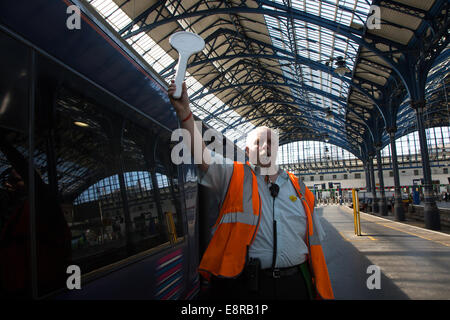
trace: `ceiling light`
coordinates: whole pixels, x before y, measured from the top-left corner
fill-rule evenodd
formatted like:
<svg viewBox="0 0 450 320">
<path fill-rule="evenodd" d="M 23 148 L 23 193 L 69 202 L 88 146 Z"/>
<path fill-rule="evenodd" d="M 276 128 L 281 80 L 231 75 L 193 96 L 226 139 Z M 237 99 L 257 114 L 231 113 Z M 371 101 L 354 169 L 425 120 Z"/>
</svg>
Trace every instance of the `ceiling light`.
<svg viewBox="0 0 450 320">
<path fill-rule="evenodd" d="M 331 120 L 334 119 L 334 116 L 331 108 L 329 108 L 326 112 L 326 116 L 325 116 L 327 120 Z"/>
<path fill-rule="evenodd" d="M 88 127 L 90 126 L 86 123 L 79 121 L 75 121 L 74 124 L 80 127 Z"/>
<path fill-rule="evenodd" d="M 336 63 L 336 67 L 334 71 L 338 74 L 338 75 L 343 76 L 347 73 L 351 71 L 349 69 L 346 65 L 346 62 L 344 61 L 342 57 L 338 57 Z"/>
</svg>

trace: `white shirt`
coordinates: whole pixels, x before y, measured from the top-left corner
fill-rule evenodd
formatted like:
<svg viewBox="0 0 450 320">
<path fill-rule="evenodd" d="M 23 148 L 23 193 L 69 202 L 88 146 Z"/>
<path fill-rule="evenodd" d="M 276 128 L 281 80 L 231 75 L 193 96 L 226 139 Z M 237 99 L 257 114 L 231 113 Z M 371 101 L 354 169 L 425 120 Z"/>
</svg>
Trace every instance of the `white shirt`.
<svg viewBox="0 0 450 320">
<path fill-rule="evenodd" d="M 256 236 L 252 244 L 249 249 L 249 257 L 261 259 L 261 269 L 271 268 L 273 256 L 273 216 L 277 223 L 277 254 L 275 267 L 282 268 L 298 265 L 306 261 L 306 257 L 308 250 L 305 240 L 307 220 L 301 200 L 297 196 L 297 194 L 286 172 L 282 171 L 275 182 L 280 188 L 278 196 L 275 199 L 275 204 L 269 189 L 270 184 L 266 183 L 265 176 L 259 174 L 259 168 L 254 168 L 257 179 L 258 189 L 261 199 L 261 216 L 259 228 Z M 233 170 L 233 165 L 230 163 L 221 164 L 215 163 L 210 165 L 206 173 L 200 172 L 199 179 L 199 183 L 216 191 L 219 203 L 222 204 L 226 194 Z M 325 235 L 318 216 L 313 214 L 314 225 L 320 240 L 324 239 Z"/>
</svg>

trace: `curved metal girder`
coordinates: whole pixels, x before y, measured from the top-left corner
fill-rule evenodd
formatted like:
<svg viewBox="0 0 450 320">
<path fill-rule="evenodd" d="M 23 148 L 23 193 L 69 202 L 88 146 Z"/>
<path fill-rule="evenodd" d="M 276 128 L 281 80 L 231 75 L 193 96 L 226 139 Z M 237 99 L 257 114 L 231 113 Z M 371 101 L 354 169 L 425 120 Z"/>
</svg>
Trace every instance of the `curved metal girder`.
<svg viewBox="0 0 450 320">
<path fill-rule="evenodd" d="M 436 113 L 444 112 L 448 112 L 448 109 L 446 108 L 441 108 L 439 109 L 433 109 L 428 111 L 423 114 L 424 118 L 428 120 L 430 120 L 426 118 Z M 408 117 L 412 114 L 414 114 L 414 113 L 413 109 L 410 114 L 409 112 L 408 115 L 404 117 L 404 119 L 398 123 L 398 126 L 399 128 L 405 125 L 406 123 L 411 121 L 411 119 L 406 118 Z M 448 124 L 448 119 L 442 119 L 444 122 Z M 415 122 L 413 126 L 412 124 L 411 127 L 415 126 Z M 413 116 L 415 117 L 415 115 Z M 415 118 L 413 119 L 415 120 Z"/>
<path fill-rule="evenodd" d="M 213 113 L 204 119 L 206 121 L 213 117 L 219 116 L 224 113 L 242 108 L 251 106 L 255 105 L 272 104 L 289 105 L 296 106 L 301 106 L 323 112 L 324 109 L 314 104 L 310 103 L 306 103 L 297 99 L 297 101 L 274 100 L 268 100 L 249 103 L 242 104 L 233 106 L 226 109 L 224 108 L 220 110 L 216 110 L 216 113 Z M 332 112 L 332 115 L 337 119 L 341 120 L 339 114 Z M 303 110 L 296 109 L 293 111 L 301 111 Z"/>
<path fill-rule="evenodd" d="M 279 48 L 254 39 L 245 38 L 245 41 L 249 41 L 262 47 L 282 54 L 281 56 L 277 54 L 245 54 L 243 53 L 231 55 L 223 55 L 216 57 L 209 58 L 205 60 L 195 61 L 188 65 L 188 68 L 210 63 L 216 61 L 251 58 L 264 59 L 272 59 L 280 61 L 289 61 L 296 62 L 309 67 L 314 70 L 321 71 L 330 75 L 355 88 L 369 99 L 371 100 L 385 120 L 385 115 L 383 111 L 380 107 L 380 101 L 378 101 L 366 90 L 361 86 L 351 81 L 349 78 L 337 75 L 333 70 L 333 68 L 312 60 L 303 57 L 293 53 L 290 51 Z M 221 28 L 206 38 L 206 41 L 211 41 L 220 35 L 229 34 L 243 38 L 243 36 L 238 33 L 225 28 Z M 171 75 L 175 72 L 174 68 L 177 62 L 175 61 L 165 69 L 162 72 L 166 77 Z M 167 70 L 172 70 L 170 73 L 164 74 Z"/>
<path fill-rule="evenodd" d="M 330 137 L 330 140 L 326 143 L 334 144 L 346 149 L 347 150 L 351 150 L 351 146 L 348 142 L 348 141 L 335 137 Z M 315 130 L 315 127 L 299 126 L 280 126 L 280 128 L 286 127 L 293 128 L 291 127 L 296 127 L 306 129 L 304 128 L 309 129 L 309 130 L 317 135 L 317 141 L 320 141 L 325 142 L 322 137 L 321 139 L 320 131 Z M 309 133 L 307 132 L 301 132 L 292 131 L 288 132 L 283 132 L 283 137 L 287 135 L 304 134 Z M 288 141 L 290 142 L 294 142 L 293 139 L 292 141 Z M 281 138 L 280 141 L 284 141 Z M 282 143 L 279 144 L 282 145 Z"/>
<path fill-rule="evenodd" d="M 200 16 L 205 17 L 213 15 L 247 13 L 252 14 L 263 14 L 276 17 L 279 16 L 303 21 L 329 29 L 349 38 L 353 38 L 357 35 L 362 36 L 363 31 L 348 26 L 334 21 L 322 19 L 323 18 L 298 10 L 294 9 L 284 5 L 275 3 L 271 1 L 255 0 L 260 5 L 257 7 L 250 7 L 243 1 L 237 6 L 230 7 L 226 0 L 216 1 L 208 0 L 210 8 L 203 10 L 198 10 L 201 4 L 206 3 L 200 1 L 188 8 L 182 14 L 173 14 L 169 16 L 164 16 L 161 11 L 165 6 L 166 1 L 159 1 L 151 7 L 147 9 L 126 26 L 119 31 L 123 38 L 127 39 L 143 32 L 147 32 L 165 24 L 179 20 Z M 143 21 L 147 21 L 147 23 L 136 30 L 132 30 L 135 25 Z M 160 10 L 153 20 L 148 21 L 150 13 Z M 266 7 L 272 7 L 272 10 Z"/>
<path fill-rule="evenodd" d="M 296 115 L 288 113 L 276 113 L 274 114 L 270 114 L 259 116 L 249 118 L 243 117 L 226 127 L 222 132 L 232 129 L 244 123 L 254 121 L 260 119 L 265 119 L 278 117 L 282 116 L 288 118 L 290 117 L 300 119 L 307 119 L 320 122 L 327 126 L 333 127 L 338 131 L 345 135 L 348 133 L 342 128 L 338 126 L 334 123 L 315 117 L 306 114 L 300 115 Z M 320 127 L 324 133 L 328 133 L 335 134 L 335 132 L 329 130 L 325 127 Z M 358 132 L 354 131 L 352 132 L 356 134 Z M 288 122 L 285 126 L 289 126 Z M 295 126 L 295 124 L 292 125 Z"/>
<path fill-rule="evenodd" d="M 200 96 L 202 97 L 210 93 L 214 90 L 213 85 L 216 82 L 222 83 L 223 82 L 218 80 L 225 76 L 223 75 L 228 73 L 232 73 L 234 69 L 244 64 L 245 70 L 248 71 L 235 81 L 246 81 L 250 77 L 251 71 L 255 71 L 257 74 L 262 72 L 255 67 L 253 69 L 249 69 L 250 61 L 244 60 L 240 60 L 235 63 L 222 72 L 216 77 L 212 79 L 205 84 L 204 87 L 191 94 L 191 97 L 194 97 L 203 91 L 208 90 L 210 91 Z M 346 100 L 338 96 L 336 96 L 305 84 L 304 83 L 303 87 L 299 86 L 296 87 L 306 90 L 304 91 L 310 91 L 318 95 L 324 96 L 342 106 L 346 106 L 345 105 Z M 287 83 L 294 81 L 288 78 L 283 75 L 273 71 L 265 69 L 263 74 L 259 75 L 264 78 L 266 74 L 269 74 L 276 78 L 278 78 Z"/>
<path fill-rule="evenodd" d="M 306 116 L 312 120 L 320 122 L 326 124 L 324 125 L 329 125 L 339 130 L 344 134 L 349 133 L 344 130 L 339 128 L 336 124 L 328 121 L 321 118 Z M 251 121 L 258 118 L 248 118 L 245 116 L 229 125 L 227 129 L 235 127 L 243 123 Z M 314 109 L 318 111 L 324 111 L 320 107 L 309 104 L 311 105 L 306 104 L 307 107 Z M 360 135 L 360 132 L 356 131 L 350 127 L 345 128 L 351 133 L 356 135 Z M 269 114 L 259 117 L 261 118 L 268 117 L 266 118 L 280 116 L 280 114 Z M 370 132 L 370 136 L 373 137 L 370 127 L 365 123 L 364 124 Z M 340 114 L 332 113 L 335 119 L 339 119 Z M 220 114 L 230 111 L 233 108 L 229 108 L 231 109 L 222 110 Z M 298 115 L 288 114 L 287 112 L 286 116 L 302 117 Z M 291 104 L 295 105 L 295 103 L 288 103 L 281 101 L 279 103 L 286 104 Z M 263 103 L 273 103 L 273 101 L 264 101 Z M 293 111 L 298 111 L 297 109 Z"/>
<path fill-rule="evenodd" d="M 294 96 L 293 98 L 298 102 L 294 104 L 297 105 L 304 105 L 309 108 L 313 109 L 317 111 L 323 112 L 326 111 L 322 108 L 311 103 L 307 103 L 301 102 L 297 99 Z M 219 115 L 228 111 L 242 107 L 242 104 L 241 106 L 224 109 L 221 110 L 218 114 L 216 113 L 211 116 L 213 116 L 217 117 Z M 371 130 L 364 119 L 362 119 L 359 115 L 355 113 L 355 114 L 359 120 L 360 119 L 367 128 L 369 131 L 371 136 L 373 137 L 372 131 Z M 336 113 L 332 112 L 333 116 L 335 116 L 338 120 L 340 116 L 340 115 Z M 244 85 L 251 85 L 258 86 L 262 85 L 259 83 L 255 83 L 257 84 L 241 84 Z M 324 120 L 318 119 L 316 120 L 324 122 Z M 231 87 L 227 87 L 227 88 L 231 88 L 235 86 L 229 86 Z M 283 102 L 283 104 L 288 104 L 285 102 Z M 211 91 L 207 92 L 211 94 Z M 292 105 L 292 102 L 288 103 Z M 282 92 L 285 94 L 287 93 Z"/>
<path fill-rule="evenodd" d="M 385 112 L 381 106 L 382 101 L 377 99 L 370 95 L 370 93 L 365 89 L 361 86 L 352 83 L 351 86 L 357 89 L 360 93 L 368 98 L 372 103 L 375 107 L 375 108 L 371 110 L 377 109 L 383 120 L 386 126 L 388 125 L 386 118 L 388 115 L 385 114 Z"/>
<path fill-rule="evenodd" d="M 188 65 L 188 67 L 194 67 L 202 64 L 206 64 L 211 62 L 216 61 L 227 59 L 231 60 L 234 59 L 255 58 L 284 60 L 296 62 L 301 61 L 307 63 L 308 66 L 314 65 L 313 69 L 325 72 L 357 89 L 360 93 L 367 97 L 376 107 L 383 117 L 386 124 L 386 117 L 383 110 L 380 106 L 380 101 L 376 99 L 366 90 L 361 86 L 351 81 L 347 78 L 338 76 L 332 71 L 332 68 L 325 66 L 321 64 L 308 59 L 302 58 L 299 60 L 293 57 L 280 56 L 276 55 L 247 54 L 239 54 L 237 55 L 226 55 L 205 60 L 201 61 L 196 61 Z M 267 70 L 267 72 L 280 76 L 286 81 L 293 81 L 281 75 Z M 176 63 L 176 61 L 166 69 L 173 69 Z M 170 71 L 172 72 L 166 74 L 166 76 L 170 76 L 175 71 Z M 305 85 L 304 90 L 305 88 L 307 92 L 309 86 Z M 320 90 L 313 87 L 309 87 L 316 90 Z M 320 94 L 316 91 L 315 91 L 314 94 Z M 287 50 L 285 54 L 290 54 Z M 325 96 L 331 100 L 329 96 Z M 342 105 L 344 100 L 342 99 Z M 338 96 L 334 96 L 338 98 Z"/>
<path fill-rule="evenodd" d="M 359 157 L 357 154 L 358 152 L 352 148 L 354 146 L 352 145 L 347 145 L 346 143 L 342 143 L 341 140 L 337 140 L 331 141 L 331 138 L 330 141 L 324 143 L 328 143 L 339 147 L 349 152 L 359 159 Z M 315 141 L 324 142 L 320 136 L 319 134 L 318 134 L 316 139 L 310 138 L 307 140 L 291 140 L 291 139 L 284 141 L 284 139 L 280 139 L 279 147 L 280 146 L 290 143 L 305 141 Z M 298 132 L 284 132 L 282 137 L 286 136 L 293 135 L 297 135 L 300 133 Z"/>
<path fill-rule="evenodd" d="M 282 17 L 307 22 L 327 29 L 343 36 L 349 39 L 375 53 L 389 65 L 398 75 L 406 85 L 408 83 L 404 77 L 406 67 L 387 57 L 385 53 L 380 50 L 375 46 L 373 41 L 367 41 L 363 39 L 364 31 L 330 20 L 290 7 L 286 5 L 266 0 L 254 0 L 260 5 L 256 8 L 247 6 L 246 2 L 241 2 L 236 6 L 230 7 L 225 0 L 210 1 L 208 3 L 209 10 L 198 10 L 201 4 L 206 4 L 200 1 L 188 8 L 183 13 L 166 16 L 159 14 L 155 15 L 155 18 L 136 30 L 130 31 L 137 22 L 147 20 L 151 12 L 164 7 L 165 1 L 160 1 L 149 10 L 144 11 L 135 22 L 132 22 L 120 31 L 124 39 L 126 39 L 140 33 L 149 31 L 159 26 L 179 20 L 198 16 L 207 17 L 211 15 L 249 13 L 259 14 L 277 17 Z M 394 42 L 389 42 L 395 47 L 399 45 Z M 124 34 L 127 30 L 128 33 Z"/>
<path fill-rule="evenodd" d="M 323 96 L 333 101 L 338 101 L 342 104 L 345 100 L 341 98 L 331 94 L 322 91 L 313 87 L 305 85 L 300 86 L 293 83 L 271 82 L 262 81 L 264 82 L 246 83 L 241 83 L 220 87 L 209 90 L 207 92 L 197 95 L 191 96 L 191 100 L 197 100 L 207 95 L 222 91 L 239 87 L 249 86 L 253 87 L 257 86 L 258 87 L 274 87 L 276 86 L 287 87 L 295 89 L 305 89 L 309 92 L 315 93 Z"/>
<path fill-rule="evenodd" d="M 334 72 L 332 67 L 328 67 L 319 63 L 317 63 L 311 60 L 303 58 L 298 58 L 301 56 L 291 56 L 272 54 L 258 54 L 240 53 L 242 54 L 228 55 L 224 55 L 203 60 L 198 60 L 188 64 L 187 68 L 190 68 L 198 66 L 217 61 L 224 60 L 243 59 L 248 58 L 255 59 L 263 59 L 294 62 L 301 63 L 301 65 L 308 66 L 313 70 L 317 70 L 329 74 L 334 77 L 337 78 L 343 82 L 350 84 L 351 80 L 349 78 L 343 77 L 338 75 Z M 172 76 L 176 71 L 173 69 L 178 61 L 174 61 L 170 66 L 164 70 L 172 70 L 162 75 L 165 77 Z"/>
<path fill-rule="evenodd" d="M 210 118 L 218 116 L 229 111 L 236 110 L 243 107 L 249 106 L 255 104 L 266 104 L 274 103 L 287 104 L 291 104 L 295 106 L 304 106 L 311 109 L 318 111 L 323 112 L 325 111 L 323 107 L 318 106 L 310 102 L 306 102 L 302 101 L 295 97 L 291 96 L 290 97 L 294 101 L 282 100 L 283 101 L 277 100 L 268 100 L 257 102 L 237 105 L 232 107 L 226 108 L 218 109 L 207 117 L 205 120 L 209 120 Z M 361 121 L 364 126 L 370 131 L 370 135 L 373 136 L 371 129 L 366 120 L 363 118 L 353 110 L 347 109 L 347 111 L 355 115 L 357 119 Z M 342 116 L 334 112 L 332 112 L 333 116 L 338 119 Z M 279 92 L 284 95 L 288 95 L 288 93 L 284 92 Z M 357 122 L 358 124 L 362 124 L 361 123 Z"/>
<path fill-rule="evenodd" d="M 272 8 L 273 8 L 277 9 L 271 11 L 276 11 L 278 15 L 283 16 L 283 15 L 278 14 L 278 10 L 280 10 L 292 13 L 293 12 L 297 14 L 303 11 L 301 11 L 294 9 L 287 5 L 279 4 L 269 1 L 257 1 L 260 5 L 263 4 Z M 224 4 L 227 2 L 224 0 L 222 1 L 209 1 L 210 3 L 214 3 L 210 9 L 208 10 L 215 10 L 216 8 L 215 4 L 219 3 L 219 4 L 223 3 Z M 155 5 L 153 6 L 154 10 L 157 6 L 164 6 L 164 5 L 166 1 L 160 1 Z M 370 37 L 370 35 L 366 34 L 362 31 L 361 30 L 361 34 L 358 34 L 358 35 Z M 397 63 L 397 66 L 403 66 L 404 68 L 405 64 L 404 61 L 401 61 L 401 63 Z M 292 19 L 302 20 L 300 17 L 295 15 L 291 14 L 291 16 L 296 16 Z M 394 46 L 398 47 L 398 43 L 391 43 L 388 41 L 388 45 L 392 44 Z M 386 43 L 387 40 L 383 39 L 376 39 L 382 42 Z M 432 15 L 428 15 L 427 19 L 433 19 Z M 395 2 L 397 6 L 402 6 L 402 4 Z M 195 3 L 190 9 L 195 7 L 196 5 Z M 243 2 L 239 5 L 244 6 L 244 2 Z M 314 14 L 309 16 L 313 16 L 309 18 L 314 18 Z M 408 91 L 408 86 L 406 83 L 405 85 Z M 367 127 L 367 124 L 364 120 L 363 122 Z M 337 33 L 341 33 L 339 29 L 339 27 Z M 400 78 L 402 79 L 403 83 L 404 81 L 400 74 Z M 162 19 L 165 19 L 164 16 L 161 16 Z M 316 16 L 317 19 L 321 19 L 323 18 L 317 17 Z M 141 21 L 143 21 L 144 22 L 148 17 Z M 374 0 L 376 4 L 378 0 Z M 158 21 L 158 17 L 157 17 L 155 21 Z M 332 31 L 336 32 L 336 28 Z M 354 114 L 357 115 L 357 113 L 353 111 Z M 361 90 L 358 91 L 364 94 Z M 392 2 L 389 0 L 387 0 L 387 2 Z M 391 61 L 393 59 L 387 58 Z M 394 69 L 397 73 L 398 75 L 398 71 Z M 440 0 L 436 0 L 437 3 Z M 174 6 L 178 6 L 175 3 Z M 262 8 L 261 5 L 259 8 L 263 9 Z M 315 22 L 309 22 L 313 24 Z M 395 76 L 391 78 L 395 79 Z M 323 2 L 325 1 L 327 0 L 323 0 Z M 328 28 L 326 27 L 324 26 L 324 28 Z M 365 41 L 364 39 L 361 41 Z M 408 77 L 411 75 L 407 75 Z M 151 11 L 147 12 L 150 13 Z M 382 111 L 381 114 L 383 115 Z M 352 33 L 351 30 L 350 33 Z M 374 39 L 373 36 L 372 39 Z M 172 4 L 174 3 L 173 1 Z M 283 2 L 286 3 L 288 2 Z M 218 5 L 217 8 L 219 7 Z M 295 12 L 298 11 L 300 12 Z M 391 53 L 393 52 L 392 50 Z M 370 132 L 370 127 L 369 130 Z"/>
<path fill-rule="evenodd" d="M 414 132 L 417 132 L 417 128 L 413 127 L 409 127 L 402 130 L 398 130 L 395 135 L 395 140 L 397 140 L 405 136 Z M 389 136 L 384 136 L 383 139 L 385 141 L 382 145 L 382 148 L 384 148 L 389 145 L 390 145 L 390 141 Z M 442 127 L 446 127 L 447 126 L 443 125 L 438 124 L 438 125 L 431 126 L 426 128 L 426 129 Z"/>
<path fill-rule="evenodd" d="M 229 55 L 230 54 L 213 57 L 209 57 L 205 60 L 198 60 L 194 61 L 188 65 L 188 68 L 196 66 L 226 59 L 230 60 L 240 58 L 253 58 L 270 59 L 283 60 L 297 62 L 303 65 L 310 67 L 311 69 L 321 71 L 327 73 L 336 78 L 342 81 L 350 84 L 351 80 L 348 78 L 341 76 L 334 72 L 332 67 L 323 64 L 301 56 L 292 52 L 255 39 L 248 38 L 243 36 L 237 32 L 224 28 L 220 28 L 205 39 L 205 43 L 213 42 L 219 36 L 225 35 L 229 34 L 241 38 L 243 41 L 258 45 L 258 53 L 254 54 L 244 54 L 244 53 Z M 174 68 L 176 65 L 177 61 L 175 61 L 164 69 L 161 73 L 163 77 L 171 76 L 175 72 Z M 262 53 L 264 49 L 268 49 L 274 52 L 275 54 Z M 214 50 L 218 49 L 217 47 L 211 49 Z M 166 71 L 171 70 L 170 73 Z"/>
<path fill-rule="evenodd" d="M 256 8 L 250 8 L 244 1 L 236 6 L 230 7 L 225 0 L 221 1 L 212 1 L 204 2 L 200 1 L 188 8 L 182 14 L 173 14 L 169 16 L 161 14 L 165 1 L 160 1 L 142 14 L 130 24 L 120 31 L 122 35 L 125 31 L 131 31 L 123 37 L 126 38 L 130 37 L 141 32 L 148 31 L 161 25 L 181 19 L 197 16 L 206 17 L 215 14 L 226 14 L 253 13 L 304 21 L 313 24 L 320 26 L 342 35 L 373 52 L 386 62 L 396 73 L 405 85 L 409 95 L 414 88 L 412 84 L 405 76 L 409 75 L 410 64 L 397 62 L 392 58 L 387 57 L 385 52 L 378 49 L 372 39 L 366 40 L 363 38 L 364 34 L 364 30 L 360 30 L 329 20 L 298 10 L 287 5 L 265 0 L 255 0 L 260 5 Z M 138 30 L 132 31 L 133 26 L 139 22 L 145 23 L 151 12 L 156 10 L 160 11 L 152 21 L 147 21 L 147 24 L 142 26 Z M 398 43 L 381 38 L 383 43 L 396 48 L 400 46 Z M 209 8 L 205 10 L 199 10 L 201 4 L 205 5 Z"/>
</svg>

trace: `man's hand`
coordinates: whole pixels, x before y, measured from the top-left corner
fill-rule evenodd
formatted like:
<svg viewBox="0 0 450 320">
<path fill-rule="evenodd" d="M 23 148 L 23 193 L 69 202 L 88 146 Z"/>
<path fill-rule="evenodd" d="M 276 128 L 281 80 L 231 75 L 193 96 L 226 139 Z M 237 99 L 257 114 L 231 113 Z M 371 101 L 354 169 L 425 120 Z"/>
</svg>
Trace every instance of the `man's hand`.
<svg viewBox="0 0 450 320">
<path fill-rule="evenodd" d="M 171 103 L 175 109 L 178 117 L 181 121 L 182 120 L 189 116 L 189 115 L 191 111 L 189 105 L 189 99 L 185 82 L 183 82 L 182 87 L 182 93 L 180 99 L 176 99 L 172 96 L 175 92 L 176 88 L 175 81 L 173 80 L 172 79 L 168 89 L 168 95 Z"/>
</svg>

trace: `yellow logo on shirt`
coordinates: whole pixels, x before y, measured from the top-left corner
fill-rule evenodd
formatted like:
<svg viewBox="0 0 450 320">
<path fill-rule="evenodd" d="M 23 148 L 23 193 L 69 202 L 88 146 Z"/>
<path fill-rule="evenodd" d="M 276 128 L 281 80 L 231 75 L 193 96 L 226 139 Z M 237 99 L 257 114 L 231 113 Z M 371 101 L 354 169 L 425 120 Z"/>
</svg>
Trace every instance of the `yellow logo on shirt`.
<svg viewBox="0 0 450 320">
<path fill-rule="evenodd" d="M 294 195 L 292 195 L 289 197 L 292 202 L 293 202 L 297 201 L 297 197 Z"/>
</svg>

